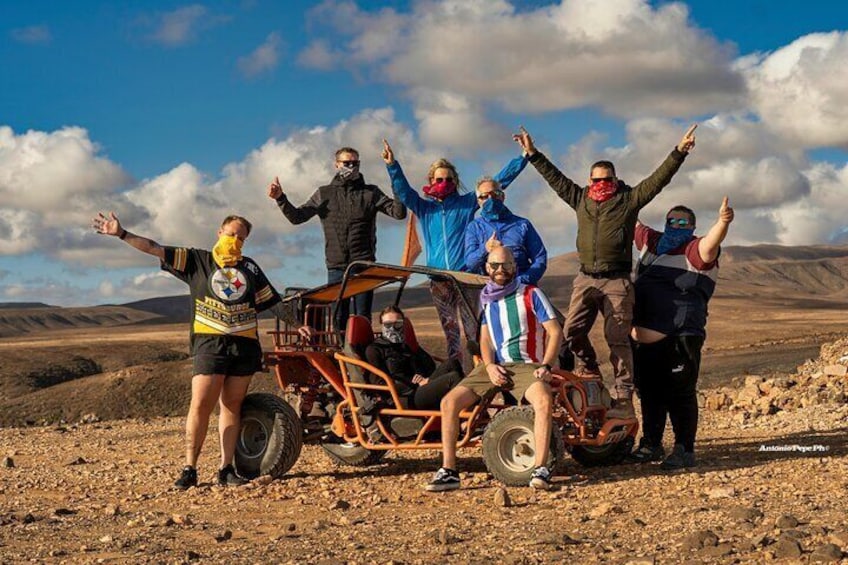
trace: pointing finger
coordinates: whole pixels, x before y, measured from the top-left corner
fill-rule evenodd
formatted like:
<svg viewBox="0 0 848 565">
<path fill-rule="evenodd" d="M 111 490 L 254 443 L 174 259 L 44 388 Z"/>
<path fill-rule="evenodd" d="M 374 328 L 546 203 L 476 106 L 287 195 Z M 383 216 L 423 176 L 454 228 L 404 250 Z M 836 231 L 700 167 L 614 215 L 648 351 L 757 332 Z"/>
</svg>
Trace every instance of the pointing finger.
<svg viewBox="0 0 848 565">
<path fill-rule="evenodd" d="M 694 133 L 698 126 L 698 124 L 697 123 L 690 126 L 685 135 L 687 138 L 691 137 Z"/>
</svg>

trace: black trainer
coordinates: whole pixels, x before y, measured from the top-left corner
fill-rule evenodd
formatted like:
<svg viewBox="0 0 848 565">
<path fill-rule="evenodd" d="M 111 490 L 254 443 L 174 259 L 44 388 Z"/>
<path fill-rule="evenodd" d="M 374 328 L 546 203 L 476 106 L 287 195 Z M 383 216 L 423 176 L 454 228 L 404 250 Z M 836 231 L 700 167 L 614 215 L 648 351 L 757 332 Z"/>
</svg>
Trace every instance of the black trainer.
<svg viewBox="0 0 848 565">
<path fill-rule="evenodd" d="M 221 486 L 240 486 L 248 483 L 249 481 L 237 475 L 232 464 L 218 470 L 218 484 Z"/>
<path fill-rule="evenodd" d="M 431 481 L 425 486 L 425 490 L 432 492 L 438 492 L 459 489 L 460 487 L 460 478 L 458 474 L 455 470 L 442 467 L 436 473 Z"/>
<path fill-rule="evenodd" d="M 644 437 L 640 440 L 639 447 L 625 457 L 628 462 L 641 463 L 660 461 L 665 457 L 665 452 L 662 445 L 653 445 L 647 442 Z"/>
<path fill-rule="evenodd" d="M 190 466 L 187 466 L 183 468 L 181 475 L 174 484 L 175 488 L 183 490 L 197 486 L 197 472 L 195 468 Z"/>
<path fill-rule="evenodd" d="M 694 452 L 686 452 L 682 444 L 675 444 L 671 453 L 660 465 L 660 468 L 664 470 L 676 470 L 694 467 L 696 463 Z"/>
</svg>

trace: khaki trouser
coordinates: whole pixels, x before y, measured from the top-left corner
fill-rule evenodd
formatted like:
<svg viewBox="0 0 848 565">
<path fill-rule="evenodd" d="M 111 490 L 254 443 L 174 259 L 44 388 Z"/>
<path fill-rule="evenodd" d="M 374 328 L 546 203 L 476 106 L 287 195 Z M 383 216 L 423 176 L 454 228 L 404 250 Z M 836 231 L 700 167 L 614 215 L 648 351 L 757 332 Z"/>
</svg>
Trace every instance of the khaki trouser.
<svg viewBox="0 0 848 565">
<path fill-rule="evenodd" d="M 609 346 L 615 381 L 616 398 L 631 398 L 633 390 L 633 357 L 628 335 L 631 329 L 635 294 L 629 276 L 616 278 L 595 278 L 579 273 L 574 280 L 572 294 L 564 330 L 564 337 L 566 344 L 575 355 L 576 370 L 599 373 L 599 369 L 596 353 L 589 339 L 589 332 L 599 312 L 603 315 L 605 337 Z"/>
</svg>

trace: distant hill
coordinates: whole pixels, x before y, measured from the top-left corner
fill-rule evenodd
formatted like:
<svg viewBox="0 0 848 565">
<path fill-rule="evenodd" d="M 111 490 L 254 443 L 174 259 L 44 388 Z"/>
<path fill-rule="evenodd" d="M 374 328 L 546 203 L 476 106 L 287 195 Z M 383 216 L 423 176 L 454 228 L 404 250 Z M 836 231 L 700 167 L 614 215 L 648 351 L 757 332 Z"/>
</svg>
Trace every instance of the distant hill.
<svg viewBox="0 0 848 565">
<path fill-rule="evenodd" d="M 190 320 L 192 312 L 192 304 L 189 294 L 174 296 L 160 297 L 127 303 L 120 306 L 158 315 L 162 317 L 164 322 L 186 322 Z"/>
<path fill-rule="evenodd" d="M 60 329 L 102 327 L 125 325 L 143 322 L 158 317 L 154 314 L 130 308 L 116 306 L 100 306 L 77 308 L 43 307 L 8 309 L 3 309 L 0 313 L 0 337 L 7 337 L 47 330 Z"/>
<path fill-rule="evenodd" d="M 9 309 L 19 309 L 42 308 L 51 308 L 52 306 L 43 303 L 37 302 L 0 302 L 0 310 Z"/>
</svg>

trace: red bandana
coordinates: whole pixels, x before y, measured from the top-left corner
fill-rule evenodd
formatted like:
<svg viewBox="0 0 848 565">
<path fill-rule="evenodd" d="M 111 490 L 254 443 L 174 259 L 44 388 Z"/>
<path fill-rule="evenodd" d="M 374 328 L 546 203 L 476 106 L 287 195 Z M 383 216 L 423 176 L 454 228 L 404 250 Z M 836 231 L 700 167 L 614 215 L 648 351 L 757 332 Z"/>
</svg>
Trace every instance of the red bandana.
<svg viewBox="0 0 848 565">
<path fill-rule="evenodd" d="M 426 195 L 441 201 L 455 192 L 456 192 L 456 185 L 452 179 L 447 179 L 439 183 L 435 183 L 423 187 L 423 191 Z"/>
<path fill-rule="evenodd" d="M 592 183 L 589 187 L 588 192 L 588 197 L 598 203 L 602 203 L 610 199 L 617 192 L 617 182 L 605 180 Z"/>
</svg>

